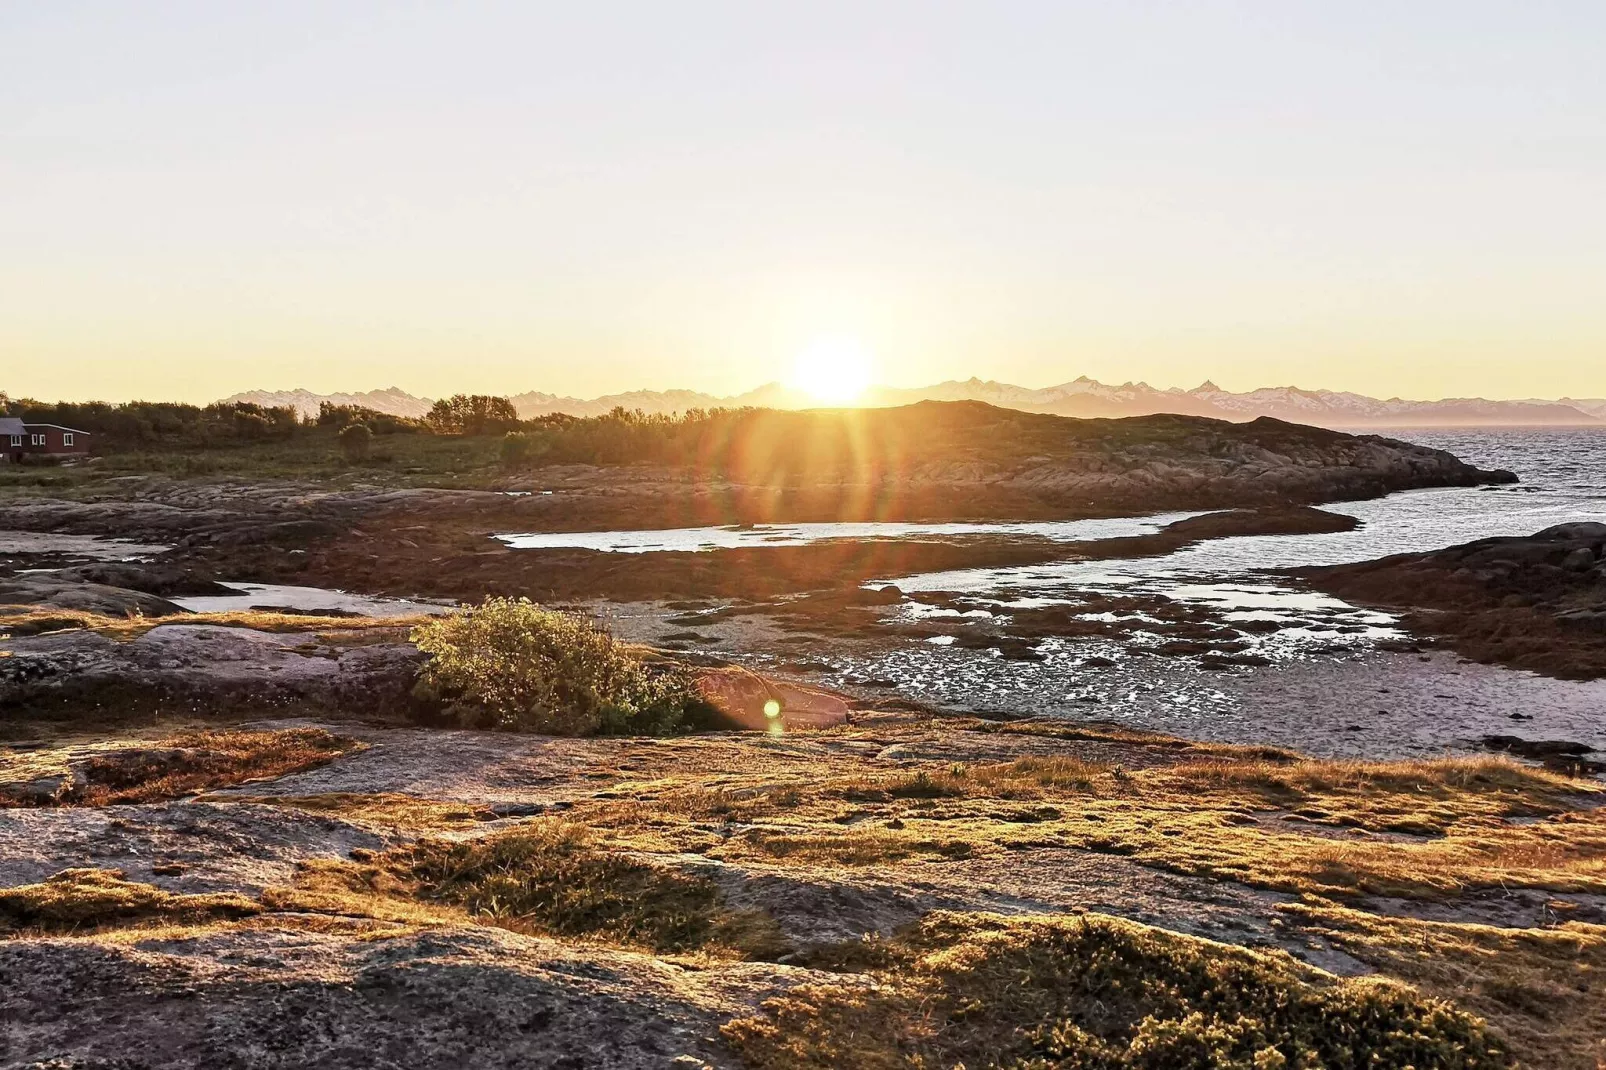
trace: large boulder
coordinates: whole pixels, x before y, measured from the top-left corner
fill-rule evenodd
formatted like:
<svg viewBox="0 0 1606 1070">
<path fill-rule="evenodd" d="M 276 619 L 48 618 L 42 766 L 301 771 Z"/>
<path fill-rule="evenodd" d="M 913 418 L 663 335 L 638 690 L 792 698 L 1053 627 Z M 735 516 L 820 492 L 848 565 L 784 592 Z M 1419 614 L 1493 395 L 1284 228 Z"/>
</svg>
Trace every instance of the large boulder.
<svg viewBox="0 0 1606 1070">
<path fill-rule="evenodd" d="M 819 689 L 770 679 L 738 666 L 704 671 L 696 681 L 702 697 L 717 709 L 734 725 L 755 730 L 819 729 L 844 724 L 848 719 L 848 704 L 840 697 Z"/>
<path fill-rule="evenodd" d="M 1552 526 L 1536 533 L 1531 537 L 1538 540 L 1557 541 L 1576 541 L 1599 542 L 1606 541 L 1606 523 L 1594 522 L 1570 522 Z"/>
<path fill-rule="evenodd" d="M 186 566 L 168 563 L 97 562 L 58 570 L 52 574 L 59 579 L 112 586 L 164 597 L 204 595 L 226 595 L 236 593 L 233 589 L 196 573 Z"/>
</svg>

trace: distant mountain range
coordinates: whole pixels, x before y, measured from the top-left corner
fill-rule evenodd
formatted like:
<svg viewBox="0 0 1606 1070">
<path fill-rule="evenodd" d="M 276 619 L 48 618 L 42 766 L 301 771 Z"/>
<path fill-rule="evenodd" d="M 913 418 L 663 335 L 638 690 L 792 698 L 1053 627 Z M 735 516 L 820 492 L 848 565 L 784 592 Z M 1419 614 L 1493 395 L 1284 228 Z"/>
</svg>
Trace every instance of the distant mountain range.
<svg viewBox="0 0 1606 1070">
<path fill-rule="evenodd" d="M 1496 400 L 1465 398 L 1418 401 L 1395 398 L 1384 400 L 1347 392 L 1271 387 L 1240 393 L 1227 392 L 1208 381 L 1191 390 L 1154 388 L 1145 383 L 1104 384 L 1085 376 L 1054 387 L 1028 388 L 974 378 L 917 388 L 873 387 L 861 403 L 880 406 L 909 404 L 926 400 L 977 400 L 1005 408 L 1081 417 L 1122 417 L 1168 412 L 1242 421 L 1263 416 L 1333 428 L 1513 426 L 1606 426 L 1606 399 Z M 602 415 L 617 407 L 654 413 L 680 412 L 693 408 L 738 407 L 808 408 L 820 406 L 811 396 L 779 383 L 770 383 L 738 396 L 720 397 L 688 390 L 639 391 L 582 399 L 533 391 L 509 396 L 522 419 L 556 413 L 584 416 Z M 356 393 L 318 394 L 307 390 L 242 392 L 223 400 L 294 407 L 305 414 L 316 414 L 321 402 L 361 406 L 401 416 L 422 417 L 433 401 L 393 388 Z"/>
</svg>

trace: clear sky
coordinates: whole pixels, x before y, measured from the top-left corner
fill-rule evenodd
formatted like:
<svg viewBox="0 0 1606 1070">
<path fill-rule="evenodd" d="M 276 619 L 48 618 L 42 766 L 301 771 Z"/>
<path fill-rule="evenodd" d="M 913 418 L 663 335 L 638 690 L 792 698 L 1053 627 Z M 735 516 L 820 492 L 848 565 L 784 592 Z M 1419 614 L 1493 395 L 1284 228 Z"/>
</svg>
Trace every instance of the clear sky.
<svg viewBox="0 0 1606 1070">
<path fill-rule="evenodd" d="M 1606 5 L 1599 0 L 1246 2 L 764 2 L 376 3 L 276 0 L 273 4 L 0 0 L 0 390 L 50 398 L 215 397 L 248 387 L 594 393 L 677 386 L 731 393 L 780 377 L 818 337 L 849 338 L 875 356 L 877 380 L 905 386 L 976 374 L 1037 387 L 1079 376 L 1190 387 L 1208 376 L 1230 389 L 1289 384 L 1411 396 L 1606 396 Z"/>
</svg>

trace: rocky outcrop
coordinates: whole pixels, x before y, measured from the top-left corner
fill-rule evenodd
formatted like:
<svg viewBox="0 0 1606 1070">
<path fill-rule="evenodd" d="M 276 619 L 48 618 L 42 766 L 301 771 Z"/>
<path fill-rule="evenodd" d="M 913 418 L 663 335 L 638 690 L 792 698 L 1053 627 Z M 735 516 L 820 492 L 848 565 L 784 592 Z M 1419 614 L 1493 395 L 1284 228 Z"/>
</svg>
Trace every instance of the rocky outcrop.
<svg viewBox="0 0 1606 1070">
<path fill-rule="evenodd" d="M 789 728 L 827 728 L 847 723 L 849 707 L 841 697 L 816 688 L 768 678 L 738 667 L 703 670 L 696 679 L 700 695 L 734 725 L 751 730 L 781 730 Z"/>
<path fill-rule="evenodd" d="M 1294 570 L 1319 588 L 1351 600 L 1415 610 L 1407 622 L 1417 631 L 1442 636 L 1458 651 L 1476 660 L 1500 663 L 1562 677 L 1584 679 L 1606 676 L 1606 523 L 1578 522 L 1552 526 L 1529 536 L 1485 539 L 1426 553 L 1398 555 L 1359 564 Z"/>
<path fill-rule="evenodd" d="M 36 574 L 0 579 L 0 605 L 72 610 L 116 617 L 137 616 L 162 617 L 185 613 L 183 608 L 161 597 L 143 592 L 96 582 L 84 582 L 74 577 L 55 574 Z M 0 625 L 4 625 L 4 617 L 0 617 Z"/>
<path fill-rule="evenodd" d="M 129 535 L 199 547 L 257 546 L 300 550 L 357 528 L 377 537 L 387 521 L 404 525 L 452 521 L 473 528 L 525 531 L 665 527 L 713 523 L 851 520 L 1055 519 L 1173 509 L 1212 509 L 1354 500 L 1411 488 L 1515 482 L 1510 472 L 1480 470 L 1443 451 L 1376 436 L 1357 436 L 1265 418 L 1242 424 L 1176 414 L 1094 421 L 1020 412 L 972 402 L 933 403 L 856 414 L 759 414 L 754 435 L 775 434 L 749 451 L 734 443 L 717 464 L 551 465 L 506 478 L 507 493 L 484 490 L 346 488 L 272 481 L 110 482 L 91 500 L 30 499 L 0 507 L 0 529 Z M 782 421 L 767 431 L 764 420 Z"/>
<path fill-rule="evenodd" d="M 1356 519 L 1299 505 L 1224 511 L 1178 521 L 1148 535 L 1068 542 L 1034 535 L 909 535 L 894 539 L 832 539 L 804 545 L 746 546 L 710 550 L 624 554 L 585 549 L 511 549 L 489 539 L 475 552 L 465 552 L 463 534 L 453 526 L 414 525 L 400 538 L 346 539 L 296 558 L 263 553 L 250 558 L 261 568 L 299 569 L 287 575 L 364 589 L 476 600 L 487 594 L 521 594 L 545 601 L 600 597 L 620 601 L 709 597 L 765 599 L 807 591 L 833 591 L 816 609 L 832 609 L 830 597 L 855 607 L 869 604 L 858 583 L 883 577 L 972 568 L 1008 567 L 1071 559 L 1129 557 L 1164 554 L 1206 538 L 1341 531 L 1356 527 Z"/>
<path fill-rule="evenodd" d="M 1532 740 L 1505 734 L 1489 734 L 1482 737 L 1481 744 L 1491 750 L 1507 752 L 1538 761 L 1546 767 L 1570 775 L 1591 775 L 1606 772 L 1606 763 L 1584 757 L 1594 752 L 1594 748 L 1584 743 L 1561 740 Z"/>
<path fill-rule="evenodd" d="M 173 563 L 153 563 L 101 562 L 60 569 L 52 573 L 55 580 L 72 583 L 91 583 L 127 589 L 167 598 L 202 595 L 227 595 L 233 593 L 233 589 L 195 574 L 181 565 Z"/>
<path fill-rule="evenodd" d="M 1494 781 L 1435 771 L 1433 821 L 1514 840 L 1514 858 L 1570 832 L 1580 837 L 1566 870 L 1551 875 L 1480 856 L 1455 872 L 1475 894 L 1389 877 L 1397 896 L 1346 900 L 1359 924 L 1402 927 L 1375 946 L 1310 914 L 1288 873 L 1370 883 L 1401 869 L 1386 845 L 1423 834 L 1378 826 L 1417 804 L 1422 765 L 1372 775 L 1390 791 L 1379 814 L 1349 810 L 1357 769 L 1344 766 L 1346 781 L 1277 752 L 1237 752 L 1123 730 L 995 725 L 862 711 L 848 728 L 776 736 L 733 733 L 663 739 L 566 739 L 501 733 L 339 726 L 367 744 L 325 765 L 187 800 L 0 813 L 0 1066 L 110 1070 L 213 1067 L 736 1068 L 749 1065 L 728 1026 L 806 984 L 881 990 L 896 980 L 874 967 L 881 946 L 941 911 L 984 911 L 969 921 L 981 934 L 1108 913 L 1153 928 L 1128 930 L 1202 956 L 1186 975 L 1153 966 L 1140 979 L 1205 978 L 1229 1001 L 1242 992 L 1242 956 L 1225 945 L 1278 948 L 1333 973 L 1399 975 L 1391 949 L 1412 948 L 1408 966 L 1466 970 L 1477 984 L 1427 994 L 1470 1000 L 1474 1013 L 1502 1010 L 1503 990 L 1484 996 L 1484 979 L 1521 968 L 1551 999 L 1504 1009 L 1504 1022 L 1543 1030 L 1532 1063 L 1559 1066 L 1555 1022 L 1598 1014 L 1590 997 L 1602 960 L 1595 940 L 1554 929 L 1558 918 L 1595 924 L 1605 901 L 1583 855 L 1596 790 L 1507 771 Z M 460 902 L 406 885 L 396 859 L 495 859 L 499 890 L 548 857 L 484 852 L 483 844 L 537 844 L 556 827 L 588 827 L 595 838 L 565 840 L 562 915 L 504 910 L 505 899 Z M 680 952 L 568 920 L 659 903 L 672 923 L 707 909 L 768 934 L 748 951 Z M 1413 910 L 1445 923 L 1478 923 L 1481 944 L 1459 958 L 1426 942 Z M 1539 971 L 1526 949 L 1555 935 L 1572 941 Z M 171 906 L 158 928 L 119 893 Z M 177 914 L 205 896 L 235 912 Z M 54 921 L 18 927 L 19 902 Z M 998 972 L 1002 985 L 1031 984 L 1032 970 Z M 1025 1029 L 1048 1017 L 1027 999 Z M 1220 780 L 1242 759 L 1252 762 L 1241 780 Z M 452 862 L 452 880 L 485 876 Z M 1490 816 L 1520 807 L 1521 824 Z M 805 1065 L 859 1065 L 850 1057 Z M 957 1015 L 946 1029 L 975 1029 Z"/>
<path fill-rule="evenodd" d="M 15 716 L 69 711 L 75 716 L 125 716 L 137 711 L 204 712 L 220 709 L 274 711 L 304 703 L 353 712 L 406 712 L 412 682 L 422 655 L 398 632 L 368 631 L 341 638 L 338 634 L 278 633 L 205 624 L 162 624 L 126 642 L 81 629 L 11 639 L 5 646 L 10 656 L 0 660 L 0 707 Z"/>
<path fill-rule="evenodd" d="M 65 714 L 123 719 L 137 711 L 176 713 L 216 710 L 272 712 L 303 706 L 352 714 L 436 719 L 438 708 L 413 692 L 418 670 L 426 659 L 401 628 L 275 632 L 205 623 L 162 623 L 133 638 L 119 638 L 80 628 L 11 637 L 0 660 L 0 708 L 16 716 Z M 830 727 L 847 722 L 848 706 L 840 696 L 801 684 L 773 679 L 730 665 L 695 668 L 697 689 L 730 726 L 756 730 Z M 41 805 L 56 800 L 82 784 L 69 778 L 47 777 L 0 787 Z M 141 751 L 147 764 L 161 760 L 158 751 Z"/>
<path fill-rule="evenodd" d="M 806 439 L 788 438 L 790 423 L 750 452 L 734 443 L 715 464 L 550 465 L 503 478 L 506 491 L 323 485 L 270 480 L 176 481 L 156 477 L 108 480 L 73 501 L 32 498 L 0 505 L 0 529 L 139 539 L 172 547 L 141 564 L 79 571 L 81 578 L 167 597 L 197 592 L 215 580 L 269 582 L 477 600 L 490 593 L 546 599 L 600 595 L 622 598 L 734 595 L 758 597 L 910 572 L 1021 564 L 1094 548 L 1030 545 L 1028 540 L 930 541 L 832 548 L 759 546 L 711 555 L 652 554 L 652 575 L 635 577 L 642 563 L 579 551 L 510 551 L 490 537 L 498 533 L 652 528 L 790 521 L 1048 520 L 1131 515 L 1164 510 L 1255 509 L 1247 525 L 1239 513 L 1166 532 L 1148 543 L 1103 547 L 1106 553 L 1161 552 L 1196 538 L 1251 532 L 1326 530 L 1301 506 L 1370 497 L 1406 489 L 1515 481 L 1511 473 L 1479 470 L 1442 451 L 1375 436 L 1357 436 L 1265 419 L 1244 424 L 1170 415 L 1117 420 L 1083 420 L 999 409 L 977 403 L 932 403 L 847 416 L 771 413 L 759 420 L 797 421 Z"/>
</svg>

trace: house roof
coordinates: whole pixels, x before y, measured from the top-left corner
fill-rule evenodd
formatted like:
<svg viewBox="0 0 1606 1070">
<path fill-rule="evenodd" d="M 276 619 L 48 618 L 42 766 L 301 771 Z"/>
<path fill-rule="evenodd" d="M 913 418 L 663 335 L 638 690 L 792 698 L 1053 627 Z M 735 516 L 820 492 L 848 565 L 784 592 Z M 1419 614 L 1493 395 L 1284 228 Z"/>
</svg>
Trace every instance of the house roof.
<svg viewBox="0 0 1606 1070">
<path fill-rule="evenodd" d="M 0 435 L 17 435 L 24 434 L 26 429 L 22 419 L 16 418 L 0 417 Z"/>
<path fill-rule="evenodd" d="M 51 428 L 70 433 L 87 435 L 90 433 L 73 428 L 51 423 L 26 422 L 25 426 L 28 428 Z"/>
</svg>

